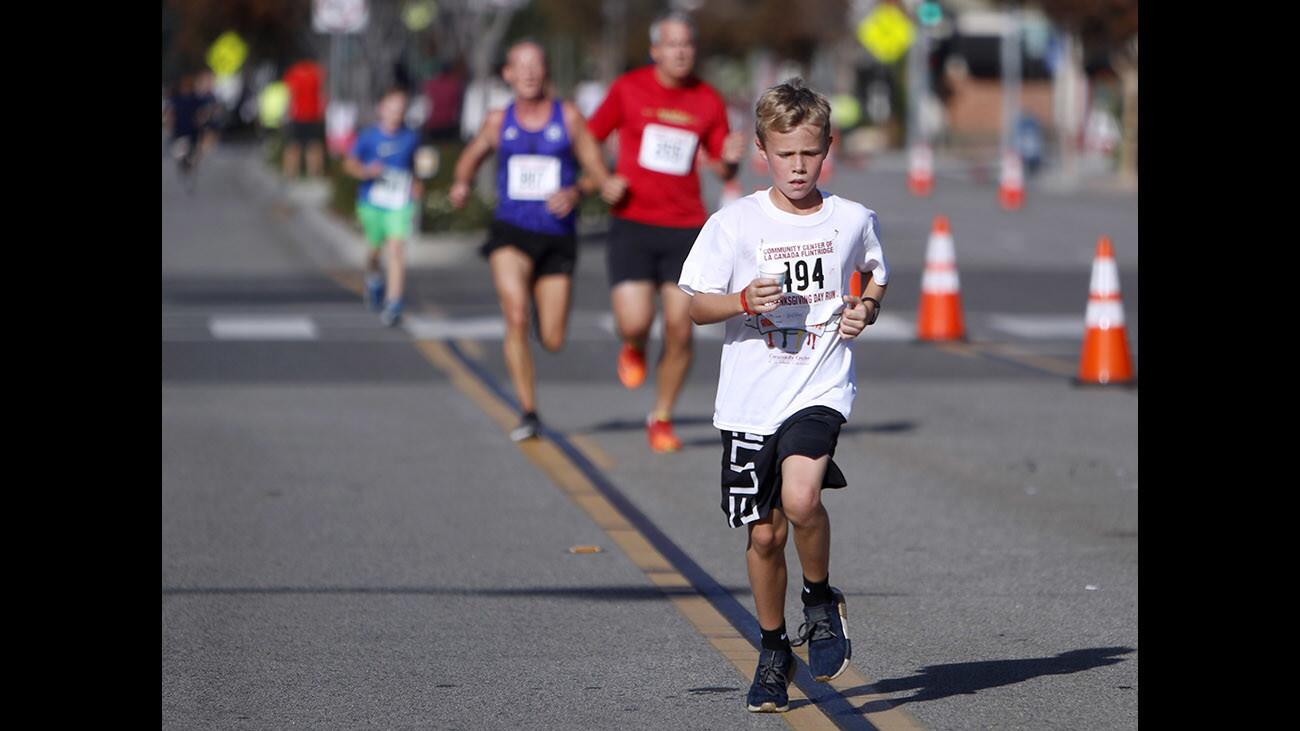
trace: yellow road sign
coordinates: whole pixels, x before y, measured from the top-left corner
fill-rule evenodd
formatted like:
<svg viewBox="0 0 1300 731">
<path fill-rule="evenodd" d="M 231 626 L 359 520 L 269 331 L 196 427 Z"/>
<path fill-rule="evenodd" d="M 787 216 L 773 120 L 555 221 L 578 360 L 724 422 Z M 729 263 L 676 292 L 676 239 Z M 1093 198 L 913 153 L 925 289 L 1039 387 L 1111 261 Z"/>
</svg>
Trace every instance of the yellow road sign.
<svg viewBox="0 0 1300 731">
<path fill-rule="evenodd" d="M 210 68 L 219 76 L 225 76 L 235 73 L 242 65 L 247 55 L 247 45 L 234 31 L 227 31 L 217 38 L 209 49 L 206 60 Z"/>
<path fill-rule="evenodd" d="M 914 39 L 914 28 L 906 14 L 895 5 L 880 3 L 873 8 L 858 26 L 857 37 L 866 49 L 884 63 L 891 63 L 897 60 L 907 51 Z"/>
</svg>

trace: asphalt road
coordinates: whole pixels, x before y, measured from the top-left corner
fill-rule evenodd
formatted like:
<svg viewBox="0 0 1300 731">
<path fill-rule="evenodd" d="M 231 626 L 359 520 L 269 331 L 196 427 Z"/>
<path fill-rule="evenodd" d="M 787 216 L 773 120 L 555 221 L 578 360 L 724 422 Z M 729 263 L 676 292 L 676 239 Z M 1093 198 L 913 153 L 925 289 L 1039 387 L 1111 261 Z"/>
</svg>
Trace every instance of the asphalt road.
<svg viewBox="0 0 1300 731">
<path fill-rule="evenodd" d="M 312 192 L 283 187 L 258 168 L 255 151 L 229 147 L 205 162 L 194 195 L 185 193 L 165 159 L 162 171 L 162 711 L 164 727 L 703 728 L 803 728 L 831 722 L 846 728 L 1132 728 L 1137 726 L 1138 390 L 1074 387 L 1092 249 L 1103 232 L 1115 241 L 1132 352 L 1137 363 L 1137 202 L 1133 196 L 1096 192 L 1065 196 L 1030 190 L 1024 211 L 1001 212 L 993 185 L 942 179 L 932 199 L 913 199 L 899 171 L 841 169 L 830 188 L 880 212 L 893 278 L 878 330 L 859 344 L 859 395 L 836 457 L 852 484 L 826 497 L 833 518 L 832 580 L 850 600 L 856 685 L 803 684 L 805 699 L 786 717 L 749 714 L 742 705 L 753 662 L 742 673 L 753 609 L 743 562 L 744 534 L 726 526 L 717 504 L 718 437 L 710 422 L 721 344 L 707 327 L 699 331 L 696 362 L 677 414 L 685 449 L 670 456 L 649 453 L 641 424 L 652 394 L 617 384 L 600 234 L 583 240 L 570 342 L 560 354 L 538 356 L 540 405 L 551 439 L 521 448 L 507 440 L 511 404 L 486 266 L 469 245 L 422 242 L 405 329 L 383 329 L 354 292 L 359 241 L 311 207 Z M 940 211 L 951 218 L 971 340 L 948 347 L 910 341 L 930 219 Z M 797 586 L 791 584 L 786 621 L 797 627 Z"/>
</svg>

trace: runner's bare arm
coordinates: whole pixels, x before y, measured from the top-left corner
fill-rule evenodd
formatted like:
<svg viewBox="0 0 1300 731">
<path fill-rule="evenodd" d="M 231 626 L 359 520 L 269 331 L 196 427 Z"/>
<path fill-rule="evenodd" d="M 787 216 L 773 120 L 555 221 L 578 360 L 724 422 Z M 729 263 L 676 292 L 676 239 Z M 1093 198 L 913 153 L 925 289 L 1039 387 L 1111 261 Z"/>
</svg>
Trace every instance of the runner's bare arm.
<svg viewBox="0 0 1300 731">
<path fill-rule="evenodd" d="M 354 150 L 346 156 L 343 166 L 346 173 L 361 180 L 370 180 L 376 178 L 382 173 L 383 167 L 382 162 L 376 160 L 367 165 L 362 164 L 356 156 Z"/>
<path fill-rule="evenodd" d="M 708 166 L 721 180 L 725 182 L 730 180 L 736 176 L 743 155 L 746 142 L 745 132 L 733 131 L 725 138 L 719 159 L 708 159 Z"/>
<path fill-rule="evenodd" d="M 781 286 L 774 279 L 759 278 L 752 281 L 742 293 L 721 294 L 717 293 L 697 292 L 692 296 L 688 314 L 696 325 L 705 325 L 724 321 L 738 315 L 764 313 L 775 309 L 782 292 Z"/>
<path fill-rule="evenodd" d="M 599 146 L 588 130 L 585 120 L 574 104 L 566 101 L 562 106 L 566 127 L 571 140 L 575 156 L 578 160 L 585 175 L 597 189 L 603 186 L 610 174 L 606 166 Z"/>
<path fill-rule="evenodd" d="M 468 200 L 474 176 L 485 158 L 496 149 L 500 136 L 500 130 L 504 115 L 503 110 L 494 110 L 489 113 L 479 131 L 462 152 L 455 165 L 453 175 L 454 182 L 448 193 L 448 198 L 454 208 L 462 208 Z"/>
</svg>

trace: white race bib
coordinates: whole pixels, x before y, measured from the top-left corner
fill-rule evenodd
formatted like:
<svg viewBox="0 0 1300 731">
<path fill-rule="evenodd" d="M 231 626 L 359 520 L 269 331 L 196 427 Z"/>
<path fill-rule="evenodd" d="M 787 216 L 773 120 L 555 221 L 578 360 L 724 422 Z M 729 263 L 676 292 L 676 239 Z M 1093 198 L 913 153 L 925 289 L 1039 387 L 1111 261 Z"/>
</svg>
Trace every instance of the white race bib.
<svg viewBox="0 0 1300 731">
<path fill-rule="evenodd" d="M 385 168 L 379 177 L 374 180 L 369 191 L 368 200 L 372 205 L 386 209 L 395 210 L 403 207 L 410 201 L 411 176 L 409 172 L 393 168 Z"/>
<path fill-rule="evenodd" d="M 510 157 L 507 164 L 508 182 L 507 197 L 513 200 L 537 201 L 546 199 L 560 188 L 561 162 L 554 156 L 515 154 Z"/>
<path fill-rule="evenodd" d="M 642 136 L 638 163 L 645 169 L 673 175 L 685 175 L 690 172 L 694 158 L 698 136 L 692 131 L 650 123 L 645 126 Z"/>
<path fill-rule="evenodd" d="M 792 242 L 763 242 L 758 249 L 758 263 L 777 262 L 784 264 L 787 272 L 783 295 L 777 308 L 764 316 L 770 323 L 770 328 L 781 330 L 792 329 L 805 330 L 819 334 L 843 303 L 842 297 L 839 260 L 832 237 Z"/>
</svg>

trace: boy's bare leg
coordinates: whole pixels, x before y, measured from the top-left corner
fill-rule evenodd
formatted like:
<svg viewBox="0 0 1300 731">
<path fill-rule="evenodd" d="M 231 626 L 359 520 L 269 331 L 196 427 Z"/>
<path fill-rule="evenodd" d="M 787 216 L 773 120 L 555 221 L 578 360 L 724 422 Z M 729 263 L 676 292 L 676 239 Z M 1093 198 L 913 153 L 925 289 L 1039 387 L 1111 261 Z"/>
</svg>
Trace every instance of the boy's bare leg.
<svg viewBox="0 0 1300 731">
<path fill-rule="evenodd" d="M 749 537 L 746 553 L 749 578 L 755 601 L 760 628 L 778 630 L 784 623 L 784 611 L 787 575 L 785 552 L 788 524 L 782 510 L 774 508 L 767 516 L 749 526 Z"/>
<path fill-rule="evenodd" d="M 828 454 L 815 459 L 798 455 L 791 455 L 782 462 L 782 483 L 781 503 L 786 516 L 794 526 L 794 540 L 804 577 L 811 581 L 820 582 L 828 578 L 830 543 L 830 527 L 828 515 L 820 499 L 821 487 L 831 458 Z"/>
<path fill-rule="evenodd" d="M 501 307 L 506 328 L 502 351 L 523 412 L 536 411 L 534 380 L 534 366 L 528 339 L 529 313 L 529 283 L 533 269 L 532 260 L 520 250 L 506 245 L 494 250 L 489 256 L 489 264 Z"/>
<path fill-rule="evenodd" d="M 386 299 L 391 302 L 402 299 L 404 284 L 404 241 L 400 239 L 389 239 L 385 246 L 387 253 L 386 292 Z"/>
</svg>

